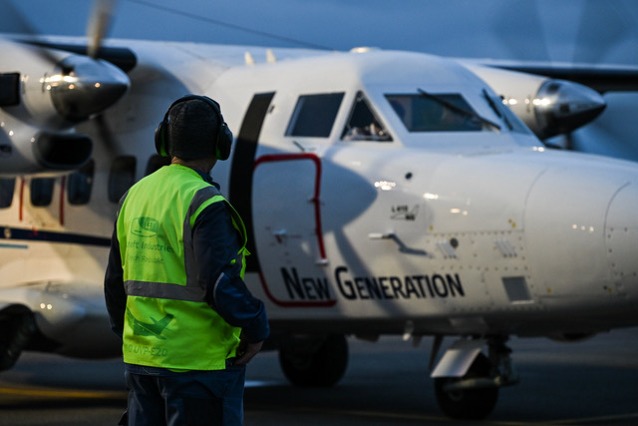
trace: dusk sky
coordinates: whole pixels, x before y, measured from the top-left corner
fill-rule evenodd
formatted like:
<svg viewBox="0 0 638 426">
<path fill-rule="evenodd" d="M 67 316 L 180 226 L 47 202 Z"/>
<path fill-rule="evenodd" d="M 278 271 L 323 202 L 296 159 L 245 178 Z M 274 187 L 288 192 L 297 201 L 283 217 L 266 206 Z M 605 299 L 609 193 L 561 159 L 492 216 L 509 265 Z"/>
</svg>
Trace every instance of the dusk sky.
<svg viewBox="0 0 638 426">
<path fill-rule="evenodd" d="M 370 46 L 388 49 L 413 50 L 448 56 L 569 62 L 608 63 L 638 65 L 638 2 L 631 0 L 396 0 L 238 0 L 118 0 L 109 38 L 134 38 L 283 47 L 315 47 L 336 50 L 345 50 L 358 46 Z M 92 1 L 86 0 L 4 0 L 13 3 L 18 16 L 6 10 L 0 18 L 0 30 L 6 32 L 23 32 L 33 30 L 41 34 L 84 35 Z"/>
</svg>

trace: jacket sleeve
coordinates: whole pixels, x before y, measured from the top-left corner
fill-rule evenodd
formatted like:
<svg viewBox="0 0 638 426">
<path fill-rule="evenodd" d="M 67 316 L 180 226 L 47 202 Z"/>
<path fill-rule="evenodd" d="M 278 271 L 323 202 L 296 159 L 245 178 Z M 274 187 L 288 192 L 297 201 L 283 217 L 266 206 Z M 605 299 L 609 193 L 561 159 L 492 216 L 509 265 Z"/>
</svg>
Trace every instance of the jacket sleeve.
<svg viewBox="0 0 638 426">
<path fill-rule="evenodd" d="M 114 230 L 111 241 L 111 247 L 104 282 L 104 292 L 106 305 L 110 320 L 112 330 L 120 337 L 122 337 L 127 296 L 126 295 L 123 282 L 123 272 L 119 244 L 117 238 L 116 230 Z"/>
<path fill-rule="evenodd" d="M 198 216 L 193 229 L 193 247 L 197 265 L 199 285 L 206 289 L 206 302 L 230 325 L 242 328 L 242 338 L 251 343 L 260 342 L 267 338 L 269 334 L 269 326 L 266 312 L 263 302 L 253 296 L 243 281 L 240 276 L 241 265 L 234 262 L 241 247 L 238 233 L 232 225 L 231 218 L 228 208 L 224 202 L 218 202 L 210 205 Z"/>
</svg>

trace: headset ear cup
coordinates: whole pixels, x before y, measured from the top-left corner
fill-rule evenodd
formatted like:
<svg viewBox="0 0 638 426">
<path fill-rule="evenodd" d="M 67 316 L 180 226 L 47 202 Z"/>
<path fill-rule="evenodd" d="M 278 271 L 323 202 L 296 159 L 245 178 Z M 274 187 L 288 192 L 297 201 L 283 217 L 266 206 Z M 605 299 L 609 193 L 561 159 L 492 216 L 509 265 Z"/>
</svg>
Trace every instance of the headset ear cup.
<svg viewBox="0 0 638 426">
<path fill-rule="evenodd" d="M 219 117 L 220 117 L 222 121 L 219 131 L 216 143 L 216 148 L 215 150 L 217 159 L 222 161 L 228 159 L 230 155 L 232 145 L 233 137 L 232 133 L 223 120 L 220 113 Z"/>
<path fill-rule="evenodd" d="M 232 145 L 233 137 L 232 133 L 225 122 L 222 114 L 221 113 L 221 108 L 218 102 L 207 96 L 202 96 L 202 98 L 206 100 L 215 112 L 220 123 L 216 140 L 214 142 L 214 150 L 216 158 L 223 161 L 228 159 L 230 155 Z"/>
<path fill-rule="evenodd" d="M 156 150 L 157 154 L 163 157 L 169 157 L 168 148 L 166 142 L 167 139 L 166 134 L 166 122 L 164 119 L 158 126 L 155 131 L 154 137 L 155 145 Z"/>
</svg>

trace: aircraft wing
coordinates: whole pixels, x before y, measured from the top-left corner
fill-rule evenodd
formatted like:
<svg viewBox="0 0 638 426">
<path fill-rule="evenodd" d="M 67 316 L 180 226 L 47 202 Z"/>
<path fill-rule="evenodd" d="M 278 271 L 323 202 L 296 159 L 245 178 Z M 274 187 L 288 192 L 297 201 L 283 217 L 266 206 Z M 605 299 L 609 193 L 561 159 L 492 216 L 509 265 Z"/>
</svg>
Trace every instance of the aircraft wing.
<svg viewBox="0 0 638 426">
<path fill-rule="evenodd" d="M 515 114 L 541 139 L 549 146 L 635 159 L 635 153 L 623 149 L 618 153 L 609 153 L 605 147 L 600 148 L 601 141 L 606 140 L 607 146 L 613 139 L 619 145 L 626 145 L 629 136 L 635 134 L 635 129 L 628 127 L 627 120 L 622 118 L 627 110 L 626 99 L 618 100 L 616 94 L 630 94 L 638 91 L 638 67 L 621 65 L 574 64 L 542 62 L 478 60 L 467 60 L 463 59 L 459 61 L 480 77 L 496 91 Z M 577 141 L 574 132 L 585 128 L 597 132 L 587 142 Z M 609 129 L 620 135 L 608 136 Z M 604 129 L 605 137 L 600 136 L 600 129 Z M 615 105 L 620 102 L 622 106 Z"/>
<path fill-rule="evenodd" d="M 598 65 L 539 62 L 499 61 L 490 61 L 483 64 L 491 67 L 537 75 L 551 78 L 571 81 L 588 86 L 601 93 L 612 91 L 638 91 L 638 66 L 614 65 L 610 64 Z"/>
</svg>

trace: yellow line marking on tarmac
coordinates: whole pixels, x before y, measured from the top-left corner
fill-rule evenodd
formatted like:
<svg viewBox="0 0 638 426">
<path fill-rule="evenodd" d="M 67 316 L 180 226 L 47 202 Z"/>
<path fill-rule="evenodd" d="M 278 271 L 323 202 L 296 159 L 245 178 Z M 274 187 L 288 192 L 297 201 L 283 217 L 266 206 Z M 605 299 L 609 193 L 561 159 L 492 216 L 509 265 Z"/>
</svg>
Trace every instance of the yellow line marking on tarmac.
<svg viewBox="0 0 638 426">
<path fill-rule="evenodd" d="M 14 396 L 47 398 L 68 399 L 101 399 L 126 398 L 128 392 L 124 391 L 99 391 L 77 390 L 70 390 L 46 388 L 26 388 L 4 387 L 0 387 L 0 395 Z"/>
</svg>

